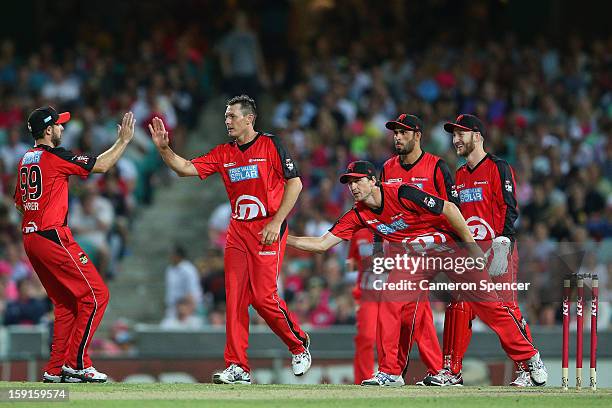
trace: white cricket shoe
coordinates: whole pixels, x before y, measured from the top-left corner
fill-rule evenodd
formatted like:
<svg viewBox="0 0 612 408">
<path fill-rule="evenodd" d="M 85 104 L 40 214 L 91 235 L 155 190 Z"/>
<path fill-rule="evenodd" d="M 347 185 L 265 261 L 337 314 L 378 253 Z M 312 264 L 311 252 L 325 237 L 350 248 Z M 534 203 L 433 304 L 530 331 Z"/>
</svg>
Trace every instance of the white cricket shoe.
<svg viewBox="0 0 612 408">
<path fill-rule="evenodd" d="M 212 378 L 214 384 L 251 384 L 251 378 L 249 373 L 244 370 L 236 364 L 233 363 L 223 371 L 214 374 Z"/>
<path fill-rule="evenodd" d="M 77 378 L 73 378 L 69 377 L 67 378 L 60 374 L 58 375 L 49 374 L 48 372 L 44 372 L 43 376 L 42 377 L 42 382 L 47 383 L 78 383 L 82 382 L 81 380 Z"/>
<path fill-rule="evenodd" d="M 546 384 L 548 376 L 547 370 L 540 356 L 540 352 L 538 352 L 528 360 L 524 361 L 527 365 L 530 376 L 535 386 L 543 386 Z"/>
<path fill-rule="evenodd" d="M 80 382 L 72 380 L 77 379 L 81 382 L 103 383 L 107 381 L 107 375 L 97 370 L 92 366 L 81 370 L 77 370 L 67 365 L 62 365 L 62 374 L 66 382 Z"/>
<path fill-rule="evenodd" d="M 529 387 L 536 386 L 531 378 L 531 377 L 529 372 L 521 369 L 517 371 L 518 375 L 516 379 L 510 383 L 510 386 L 521 387 Z"/>
<path fill-rule="evenodd" d="M 463 380 L 461 372 L 454 374 L 450 369 L 444 368 L 435 375 L 428 375 L 423 381 L 425 385 L 430 386 L 442 386 L 440 387 L 449 386 L 463 386 Z"/>
<path fill-rule="evenodd" d="M 307 333 L 307 338 L 305 347 L 305 351 L 301 353 L 292 355 L 292 369 L 295 376 L 302 376 L 310 369 L 312 360 L 311 355 L 309 351 L 310 342 L 310 338 Z"/>
<path fill-rule="evenodd" d="M 378 371 L 372 378 L 362 381 L 361 386 L 371 386 L 394 387 L 400 387 L 405 385 L 404 378 L 400 375 L 393 375 Z"/>
</svg>

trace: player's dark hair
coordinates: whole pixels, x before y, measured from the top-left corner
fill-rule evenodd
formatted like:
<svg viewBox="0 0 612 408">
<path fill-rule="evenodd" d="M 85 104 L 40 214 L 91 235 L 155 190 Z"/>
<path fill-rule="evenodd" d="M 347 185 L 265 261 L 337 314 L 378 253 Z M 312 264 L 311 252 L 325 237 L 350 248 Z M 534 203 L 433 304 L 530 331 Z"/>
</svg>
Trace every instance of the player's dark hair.
<svg viewBox="0 0 612 408">
<path fill-rule="evenodd" d="M 173 254 L 183 259 L 185 259 L 187 256 L 185 248 L 180 245 L 175 245 Z"/>
<path fill-rule="evenodd" d="M 39 139 L 43 138 L 44 133 L 46 129 L 47 128 L 40 130 L 39 130 L 35 132 L 32 132 L 32 136 L 35 141 Z"/>
<path fill-rule="evenodd" d="M 241 94 L 243 95 L 235 96 L 227 101 L 227 107 L 236 104 L 240 104 L 241 110 L 243 115 L 253 114 L 256 118 L 257 114 L 256 109 L 256 105 L 254 99 L 245 94 Z"/>
</svg>

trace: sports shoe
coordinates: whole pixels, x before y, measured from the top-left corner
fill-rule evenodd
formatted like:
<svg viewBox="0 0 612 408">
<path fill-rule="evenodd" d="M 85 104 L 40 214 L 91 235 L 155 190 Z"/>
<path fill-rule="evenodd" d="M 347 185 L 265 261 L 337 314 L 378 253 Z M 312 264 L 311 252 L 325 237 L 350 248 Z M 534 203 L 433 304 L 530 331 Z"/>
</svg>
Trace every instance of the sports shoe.
<svg viewBox="0 0 612 408">
<path fill-rule="evenodd" d="M 292 366 L 293 372 L 295 376 L 301 376 L 307 372 L 310 368 L 312 359 L 309 351 L 310 341 L 309 335 L 307 333 L 306 340 L 305 351 L 299 354 L 292 354 Z"/>
<path fill-rule="evenodd" d="M 42 380 L 45 383 L 77 383 L 82 382 L 82 380 L 78 378 L 66 377 L 61 374 L 55 375 L 47 373 L 49 372 L 44 372 Z"/>
<path fill-rule="evenodd" d="M 82 382 L 103 383 L 107 381 L 107 375 L 103 373 L 96 370 L 93 366 L 80 370 L 73 369 L 72 367 L 63 364 L 62 369 L 62 374 L 67 382 L 75 382 L 67 379 L 78 379 Z"/>
<path fill-rule="evenodd" d="M 395 387 L 400 387 L 405 385 L 404 378 L 400 375 L 393 375 L 378 371 L 372 378 L 362 381 L 361 386 L 372 386 Z"/>
<path fill-rule="evenodd" d="M 452 373 L 449 369 L 444 368 L 435 375 L 428 375 L 423 381 L 425 385 L 430 386 L 463 386 L 463 382 L 462 373 L 460 372 L 456 374 Z"/>
<path fill-rule="evenodd" d="M 244 370 L 236 364 L 232 364 L 221 372 L 215 373 L 212 378 L 214 384 L 251 384 L 251 378 L 249 373 Z"/>
<path fill-rule="evenodd" d="M 521 387 L 530 387 L 535 386 L 528 371 L 527 371 L 520 369 L 517 372 L 518 375 L 516 379 L 510 383 L 510 386 Z"/>
<path fill-rule="evenodd" d="M 532 380 L 535 386 L 545 386 L 548 376 L 546 368 L 540 356 L 540 352 L 538 352 L 528 360 L 525 361 Z"/>
</svg>

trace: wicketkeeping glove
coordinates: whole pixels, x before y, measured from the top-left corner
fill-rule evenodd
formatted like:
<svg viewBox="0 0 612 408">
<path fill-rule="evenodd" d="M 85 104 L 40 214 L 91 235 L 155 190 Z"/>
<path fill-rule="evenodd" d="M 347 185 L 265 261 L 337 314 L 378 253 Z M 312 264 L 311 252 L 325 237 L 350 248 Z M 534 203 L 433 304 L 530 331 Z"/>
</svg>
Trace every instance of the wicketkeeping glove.
<svg viewBox="0 0 612 408">
<path fill-rule="evenodd" d="M 491 248 L 489 254 L 489 258 L 492 254 L 493 258 L 490 263 L 489 268 L 489 276 L 499 276 L 507 272 L 508 264 L 508 255 L 510 251 L 511 245 L 510 239 L 504 236 L 500 236 L 493 239 Z"/>
</svg>

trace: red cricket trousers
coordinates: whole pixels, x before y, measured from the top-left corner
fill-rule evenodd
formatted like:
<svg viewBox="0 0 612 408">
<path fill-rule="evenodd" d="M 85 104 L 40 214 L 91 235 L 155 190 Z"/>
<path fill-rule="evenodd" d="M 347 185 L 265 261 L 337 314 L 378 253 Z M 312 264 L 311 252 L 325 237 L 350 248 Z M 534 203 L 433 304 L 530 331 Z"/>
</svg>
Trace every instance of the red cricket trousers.
<svg viewBox="0 0 612 408">
<path fill-rule="evenodd" d="M 54 317 L 53 336 L 50 359 L 45 367 L 47 373 L 55 375 L 60 374 L 63 363 L 75 369 L 82 369 L 93 365 L 87 351 L 95 332 L 101 321 L 109 300 L 109 291 L 95 267 L 81 248 L 75 241 L 69 228 L 65 226 L 55 229 L 23 234 L 24 248 L 32 265 L 54 306 Z"/>
<path fill-rule="evenodd" d="M 358 385 L 364 380 L 371 378 L 374 373 L 374 350 L 376 342 L 377 319 L 378 313 L 378 304 L 374 301 L 358 301 L 358 307 L 356 315 L 356 326 L 357 332 L 354 338 L 355 349 L 354 364 L 354 383 Z"/>
<path fill-rule="evenodd" d="M 251 305 L 266 322 L 273 332 L 285 343 L 292 354 L 304 353 L 307 340 L 306 333 L 302 330 L 294 316 L 290 313 L 284 300 L 278 296 L 277 281 L 279 277 L 286 244 L 287 232 L 286 223 L 283 223 L 279 240 L 271 245 L 260 244 L 261 237 L 259 233 L 271 219 L 267 219 L 244 221 L 231 220 L 228 232 L 224 259 L 225 265 L 226 305 L 226 344 L 224 356 L 226 367 L 233 363 L 238 365 L 246 371 L 250 371 L 247 354 L 249 331 L 249 305 Z"/>
<path fill-rule="evenodd" d="M 471 323 L 475 316 L 471 303 L 467 302 L 451 302 L 447 309 L 444 331 L 444 354 L 445 364 L 452 372 L 457 373 L 461 371 L 463 358 L 468 348 L 472 336 Z M 497 292 L 504 306 L 520 330 L 522 334 L 529 342 L 533 342 L 530 329 L 519 308 L 517 291 L 508 290 Z M 513 246 L 513 250 L 508 255 L 508 267 L 506 273 L 490 278 L 493 283 L 510 283 L 517 282 L 519 257 L 517 248 Z"/>
<path fill-rule="evenodd" d="M 427 373 L 434 375 L 438 373 L 442 368 L 442 353 L 437 334 L 433 321 L 433 314 L 429 300 L 425 296 L 420 301 L 416 313 L 415 328 L 412 327 L 412 316 L 406 313 L 406 310 L 402 310 L 401 329 L 398 353 L 399 362 L 404 366 L 404 374 L 408 367 L 409 355 L 411 346 L 410 341 L 411 336 L 410 331 L 414 329 L 414 340 L 417 344 L 420 357 L 427 368 Z"/>
</svg>

